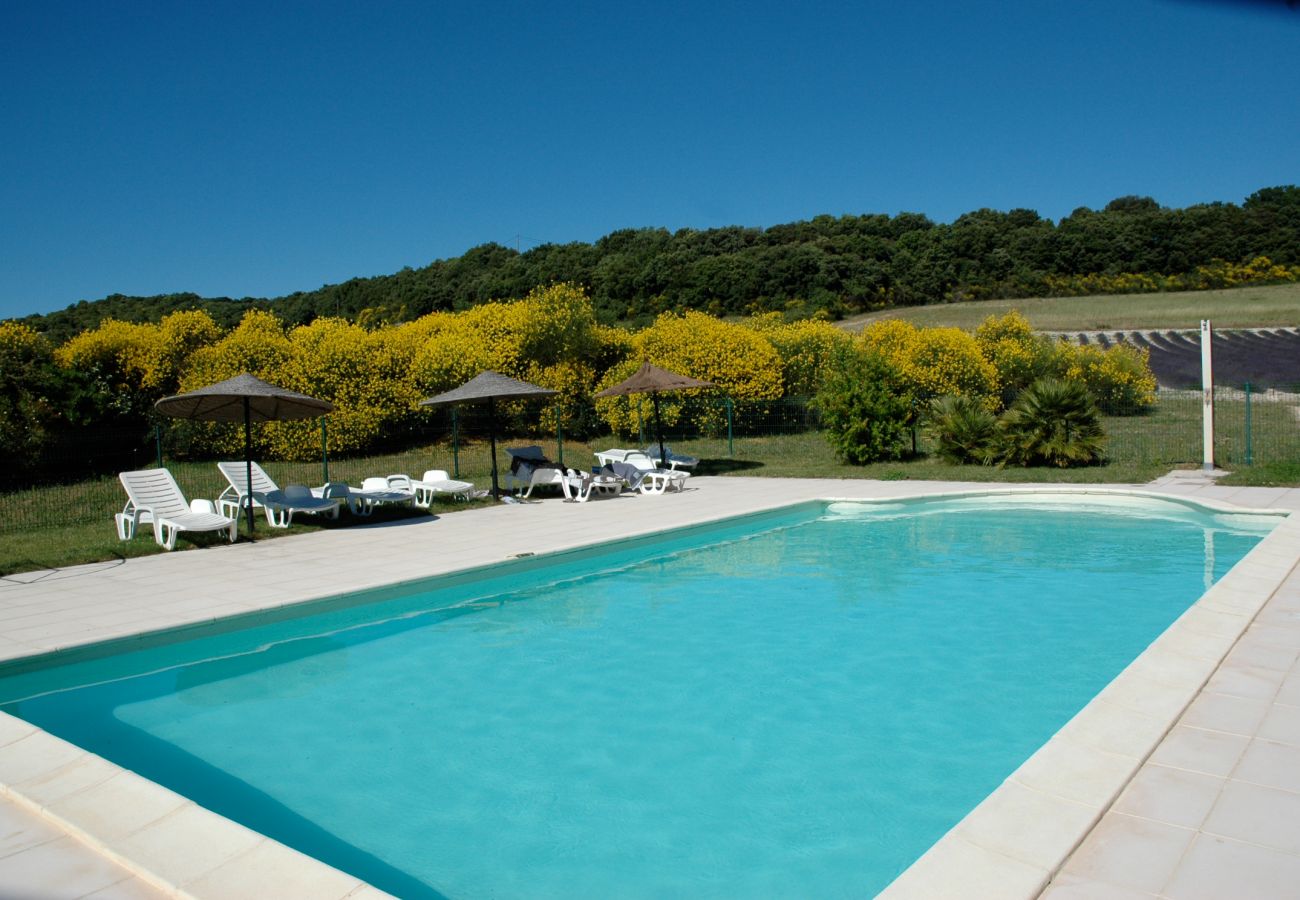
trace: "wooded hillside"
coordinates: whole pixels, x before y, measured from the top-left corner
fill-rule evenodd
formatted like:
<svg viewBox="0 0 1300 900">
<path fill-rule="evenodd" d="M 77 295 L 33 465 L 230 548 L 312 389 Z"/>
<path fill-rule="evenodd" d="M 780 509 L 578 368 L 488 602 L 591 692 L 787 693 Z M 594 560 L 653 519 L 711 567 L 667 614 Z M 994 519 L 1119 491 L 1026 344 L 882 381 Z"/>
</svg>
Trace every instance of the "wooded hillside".
<svg viewBox="0 0 1300 900">
<path fill-rule="evenodd" d="M 537 286 L 567 281 L 586 288 L 601 321 L 646 324 L 660 311 L 692 309 L 723 316 L 779 311 L 794 319 L 821 311 L 832 319 L 875 309 L 961 300 L 1224 287 L 1230 285 L 1235 269 L 1263 256 L 1280 271 L 1300 265 L 1300 186 L 1259 189 L 1243 201 L 1166 209 L 1149 197 L 1120 197 L 1099 211 L 1081 207 L 1057 223 L 1026 209 L 973 211 L 946 225 L 916 213 L 828 216 L 765 228 L 728 227 L 704 230 L 624 229 L 588 243 L 544 244 L 521 253 L 495 243 L 475 247 L 461 256 L 388 275 L 360 278 L 278 298 L 202 298 L 190 293 L 137 298 L 118 295 L 21 320 L 58 343 L 109 318 L 152 323 L 179 309 L 203 309 L 222 327 L 233 327 L 249 308 L 272 310 L 286 324 L 307 324 L 321 316 L 342 316 L 364 325 L 410 321 L 432 311 L 462 310 L 494 299 L 521 297 Z"/>
</svg>

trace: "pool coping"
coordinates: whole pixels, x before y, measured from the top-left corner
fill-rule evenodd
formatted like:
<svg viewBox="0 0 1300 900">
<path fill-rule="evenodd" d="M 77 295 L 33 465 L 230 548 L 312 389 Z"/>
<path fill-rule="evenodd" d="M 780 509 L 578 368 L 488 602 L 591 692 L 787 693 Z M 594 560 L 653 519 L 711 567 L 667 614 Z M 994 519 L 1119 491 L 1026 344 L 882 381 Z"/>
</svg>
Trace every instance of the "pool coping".
<svg viewBox="0 0 1300 900">
<path fill-rule="evenodd" d="M 1262 512 L 1281 516 L 1278 527 L 1182 615 L 1097 696 L 881 894 L 889 898 L 960 896 L 1033 897 L 1039 894 L 1179 718 L 1262 607 L 1295 567 L 1298 553 L 1288 547 L 1300 538 L 1300 517 L 1276 508 L 1255 508 L 1142 488 L 1060 485 L 965 486 L 889 491 L 887 496 L 829 496 L 829 490 L 760 504 L 751 515 L 813 500 L 873 502 L 1033 493 L 1127 495 L 1165 500 L 1228 512 Z M 0 713 L 0 794 L 51 821 L 172 896 L 213 898 L 240 897 L 256 893 L 285 897 L 382 897 L 388 895 L 354 877 L 214 813 L 146 779 L 15 718 Z M 634 529 L 619 540 L 677 531 L 671 526 Z M 693 519 L 698 526 L 742 516 L 747 513 L 726 512 Z M 575 542 L 546 554 L 577 551 L 601 540 Z M 316 603 L 330 591 L 270 607 Z"/>
</svg>

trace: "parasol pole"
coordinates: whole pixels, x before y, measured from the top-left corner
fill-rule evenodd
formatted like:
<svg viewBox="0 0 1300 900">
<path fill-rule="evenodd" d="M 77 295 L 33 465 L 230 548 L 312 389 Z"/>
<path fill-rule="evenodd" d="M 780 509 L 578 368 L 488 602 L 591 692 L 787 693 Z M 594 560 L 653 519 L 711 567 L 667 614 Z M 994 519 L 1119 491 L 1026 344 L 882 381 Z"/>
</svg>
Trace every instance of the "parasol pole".
<svg viewBox="0 0 1300 900">
<path fill-rule="evenodd" d="M 489 395 L 488 399 L 491 470 L 494 500 L 499 500 L 500 496 L 498 484 L 498 473 L 496 453 L 495 428 L 495 398 Z"/>
<path fill-rule="evenodd" d="M 254 524 L 251 465 L 251 424 L 250 401 L 246 395 L 243 402 L 245 441 L 246 473 L 246 494 L 247 516 L 250 540 L 253 538 Z"/>
<path fill-rule="evenodd" d="M 659 448 L 659 468 L 667 468 L 667 463 L 663 435 L 662 422 L 660 412 L 658 391 L 652 391 L 652 400 L 654 409 Z"/>
</svg>

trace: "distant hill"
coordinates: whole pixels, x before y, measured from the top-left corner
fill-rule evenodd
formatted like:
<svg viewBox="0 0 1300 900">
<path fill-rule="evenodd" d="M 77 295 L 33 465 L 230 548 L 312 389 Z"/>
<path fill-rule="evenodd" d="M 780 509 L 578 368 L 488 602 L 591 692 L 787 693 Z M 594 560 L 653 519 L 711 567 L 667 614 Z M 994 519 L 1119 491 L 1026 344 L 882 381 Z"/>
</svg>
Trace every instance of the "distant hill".
<svg viewBox="0 0 1300 900">
<path fill-rule="evenodd" d="M 205 308 L 221 324 L 232 325 L 250 308 L 270 309 L 289 324 L 307 323 L 320 316 L 339 315 L 359 321 L 405 321 L 433 311 L 463 309 L 489 300 L 520 297 L 536 286 L 567 280 L 587 289 L 603 321 L 640 324 L 667 310 L 694 309 L 718 315 L 744 315 L 775 310 L 797 317 L 820 311 L 834 319 L 895 307 L 1002 298 L 1025 298 L 1051 295 L 1060 279 L 1094 274 L 1147 273 L 1168 275 L 1190 272 L 1217 259 L 1240 263 L 1262 255 L 1283 266 L 1300 265 L 1300 186 L 1262 188 L 1238 204 L 1217 202 L 1178 209 L 1162 207 L 1150 197 L 1121 196 L 1098 211 L 1082 207 L 1056 223 L 1028 209 L 972 211 L 945 225 L 916 213 L 827 216 L 765 228 L 731 227 L 703 230 L 623 229 L 590 243 L 546 244 L 521 253 L 495 243 L 475 247 L 459 257 L 274 298 L 203 298 L 189 293 L 134 298 L 120 294 L 21 319 L 59 342 L 110 317 L 131 321 L 154 321 L 177 309 Z"/>
</svg>

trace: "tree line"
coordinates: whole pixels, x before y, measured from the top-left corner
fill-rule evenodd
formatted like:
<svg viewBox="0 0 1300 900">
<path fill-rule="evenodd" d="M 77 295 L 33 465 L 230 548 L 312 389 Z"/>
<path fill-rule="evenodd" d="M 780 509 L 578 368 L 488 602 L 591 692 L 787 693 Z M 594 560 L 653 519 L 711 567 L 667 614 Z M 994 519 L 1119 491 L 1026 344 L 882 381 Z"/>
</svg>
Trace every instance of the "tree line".
<svg viewBox="0 0 1300 900">
<path fill-rule="evenodd" d="M 21 320 L 58 343 L 109 318 L 152 323 L 177 310 L 201 309 L 223 327 L 233 327 L 250 308 L 271 311 L 285 324 L 307 324 L 321 317 L 342 317 L 367 327 L 411 321 L 434 311 L 461 311 L 495 299 L 523 296 L 537 286 L 568 281 L 586 289 L 602 322 L 643 325 L 664 311 L 699 310 L 719 317 L 776 312 L 792 319 L 818 314 L 833 319 L 881 308 L 978 299 L 1046 296 L 1080 282 L 1074 276 L 1134 274 L 1178 275 L 1220 260 L 1240 264 L 1262 256 L 1283 267 L 1300 266 L 1300 187 L 1289 185 L 1257 190 L 1240 204 L 1217 202 L 1180 208 L 1162 207 L 1151 197 L 1121 196 L 1099 210 L 1080 208 L 1056 223 L 1029 209 L 972 211 L 944 224 L 917 213 L 829 216 L 763 228 L 735 226 L 702 230 L 621 229 L 590 243 L 544 244 L 522 252 L 490 242 L 459 256 L 381 276 L 361 278 L 276 298 L 204 298 L 188 293 L 146 297 L 112 296 Z M 1157 282 L 1135 279 L 1135 291 Z"/>
</svg>

